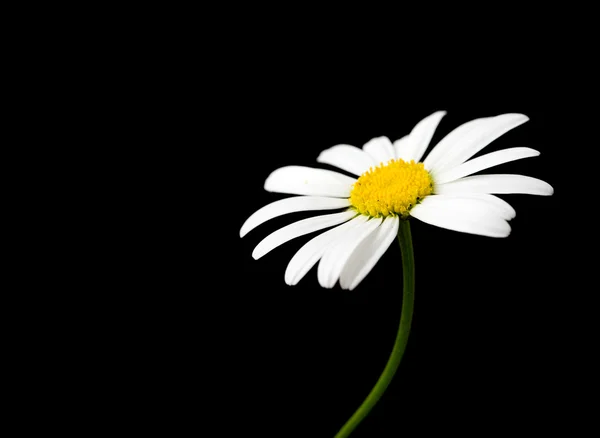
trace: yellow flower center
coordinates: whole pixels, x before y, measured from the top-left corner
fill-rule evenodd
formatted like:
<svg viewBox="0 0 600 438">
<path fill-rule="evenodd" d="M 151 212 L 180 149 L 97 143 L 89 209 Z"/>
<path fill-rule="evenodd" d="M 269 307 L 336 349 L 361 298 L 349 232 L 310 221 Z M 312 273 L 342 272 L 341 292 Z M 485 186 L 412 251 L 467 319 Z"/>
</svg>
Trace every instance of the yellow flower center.
<svg viewBox="0 0 600 438">
<path fill-rule="evenodd" d="M 363 173 L 354 184 L 350 196 L 351 205 L 361 214 L 376 217 L 396 215 L 406 218 L 411 208 L 433 191 L 433 181 L 428 171 L 424 169 L 423 163 L 407 162 L 401 159 L 390 160 L 387 164 L 382 164 Z"/>
</svg>

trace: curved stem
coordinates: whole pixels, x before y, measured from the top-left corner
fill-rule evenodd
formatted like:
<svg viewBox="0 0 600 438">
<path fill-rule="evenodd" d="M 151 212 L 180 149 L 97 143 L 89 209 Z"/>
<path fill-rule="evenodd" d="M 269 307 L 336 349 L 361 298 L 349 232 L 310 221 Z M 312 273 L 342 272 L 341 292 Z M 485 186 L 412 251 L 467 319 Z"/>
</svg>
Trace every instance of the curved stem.
<svg viewBox="0 0 600 438">
<path fill-rule="evenodd" d="M 361 405 L 335 436 L 335 438 L 343 438 L 348 436 L 368 414 L 378 401 L 386 390 L 399 366 L 406 347 L 410 331 L 414 306 L 414 255 L 409 220 L 400 220 L 398 236 L 402 256 L 403 278 L 403 293 L 402 308 L 399 326 L 393 349 L 384 370 L 373 388 Z"/>
</svg>

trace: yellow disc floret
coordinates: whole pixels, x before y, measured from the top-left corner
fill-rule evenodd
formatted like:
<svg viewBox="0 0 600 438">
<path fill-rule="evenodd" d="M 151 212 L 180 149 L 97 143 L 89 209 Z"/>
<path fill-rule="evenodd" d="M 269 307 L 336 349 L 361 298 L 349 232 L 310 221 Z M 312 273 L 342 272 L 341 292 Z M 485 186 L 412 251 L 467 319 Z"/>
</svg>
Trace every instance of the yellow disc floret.
<svg viewBox="0 0 600 438">
<path fill-rule="evenodd" d="M 428 171 L 424 169 L 423 163 L 407 162 L 401 159 L 396 159 L 371 169 L 360 176 L 353 186 L 350 196 L 350 201 L 355 210 L 364 215 L 375 217 L 398 215 L 404 218 L 408 216 L 409 210 L 433 191 L 433 182 Z"/>
</svg>

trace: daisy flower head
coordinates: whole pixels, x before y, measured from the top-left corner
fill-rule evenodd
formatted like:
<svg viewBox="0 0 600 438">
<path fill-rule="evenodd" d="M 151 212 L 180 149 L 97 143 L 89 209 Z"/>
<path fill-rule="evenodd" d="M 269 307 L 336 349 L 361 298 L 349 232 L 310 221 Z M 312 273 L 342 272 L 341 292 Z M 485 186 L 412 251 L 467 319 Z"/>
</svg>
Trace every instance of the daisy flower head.
<svg viewBox="0 0 600 438">
<path fill-rule="evenodd" d="M 270 219 L 293 212 L 341 210 L 297 221 L 270 234 L 257 245 L 252 254 L 256 260 L 279 246 L 297 237 L 318 231 L 328 229 L 305 243 L 290 260 L 285 273 L 285 283 L 296 285 L 317 262 L 317 276 L 321 287 L 332 288 L 338 281 L 343 289 L 354 289 L 372 269 L 396 237 L 401 223 L 412 217 L 432 225 L 460 232 L 492 237 L 507 237 L 511 229 L 508 221 L 515 217 L 515 210 L 496 194 L 552 195 L 553 188 L 542 180 L 518 174 L 473 174 L 503 163 L 539 155 L 539 151 L 526 147 L 512 147 L 471 158 L 496 139 L 527 121 L 528 116 L 513 113 L 475 119 L 457 127 L 438 142 L 425 158 L 425 153 L 436 129 L 446 112 L 438 111 L 421 120 L 407 135 L 393 142 L 385 136 L 373 138 L 360 148 L 342 143 L 322 151 L 317 158 L 317 162 L 333 166 L 356 177 L 326 169 L 298 166 L 287 166 L 275 170 L 266 179 L 264 187 L 267 191 L 295 195 L 269 204 L 258 210 L 245 221 L 240 230 L 241 237 Z"/>
</svg>

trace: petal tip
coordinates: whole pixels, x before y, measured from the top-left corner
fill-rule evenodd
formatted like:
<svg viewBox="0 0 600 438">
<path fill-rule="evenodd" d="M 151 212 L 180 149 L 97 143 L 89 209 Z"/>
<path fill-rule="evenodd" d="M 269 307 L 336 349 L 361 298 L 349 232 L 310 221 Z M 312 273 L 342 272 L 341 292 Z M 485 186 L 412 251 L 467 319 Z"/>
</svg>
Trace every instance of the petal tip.
<svg viewBox="0 0 600 438">
<path fill-rule="evenodd" d="M 286 271 L 284 275 L 284 279 L 285 283 L 289 286 L 293 286 L 297 284 L 299 281 L 300 280 L 296 276 L 291 273 L 289 269 L 286 269 Z"/>
<path fill-rule="evenodd" d="M 545 181 L 539 180 L 542 185 L 541 186 L 539 190 L 536 194 L 544 196 L 550 196 L 554 194 L 554 190 L 553 186 L 546 182 Z"/>
<path fill-rule="evenodd" d="M 352 291 L 362 282 L 362 278 L 360 281 L 353 283 L 347 288 L 347 290 Z"/>
<path fill-rule="evenodd" d="M 248 220 L 246 220 L 242 225 L 240 228 L 239 233 L 239 237 L 242 238 L 249 233 L 250 230 L 251 232 L 251 229 L 248 224 Z"/>
<path fill-rule="evenodd" d="M 272 179 L 271 181 L 268 177 L 264 184 L 263 189 L 268 192 L 274 192 L 274 191 L 272 187 Z"/>
<path fill-rule="evenodd" d="M 517 121 L 521 124 L 528 122 L 530 119 L 527 115 L 519 113 L 508 114 L 514 116 Z"/>
</svg>

